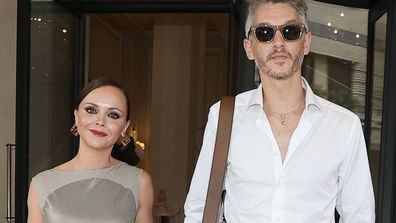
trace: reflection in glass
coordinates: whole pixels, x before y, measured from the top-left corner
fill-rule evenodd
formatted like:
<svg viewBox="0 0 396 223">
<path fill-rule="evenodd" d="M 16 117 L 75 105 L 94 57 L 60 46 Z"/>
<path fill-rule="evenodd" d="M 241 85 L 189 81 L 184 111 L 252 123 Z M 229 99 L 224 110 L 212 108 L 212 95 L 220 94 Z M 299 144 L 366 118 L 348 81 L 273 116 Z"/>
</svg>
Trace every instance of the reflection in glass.
<svg viewBox="0 0 396 223">
<path fill-rule="evenodd" d="M 41 171 L 55 166 L 71 158 L 73 150 L 71 143 L 71 137 L 68 131 L 73 123 L 73 96 L 75 52 L 76 21 L 74 17 L 65 11 L 52 1 L 32 1 L 31 6 L 31 22 L 30 78 L 29 139 L 29 176 L 31 177 Z"/>
<path fill-rule="evenodd" d="M 380 148 L 382 120 L 382 111 L 383 93 L 384 71 L 385 59 L 386 37 L 386 32 L 387 14 L 385 13 L 375 24 L 375 28 L 373 58 L 373 91 L 371 100 L 372 104 L 371 119 L 371 133 L 370 144 L 368 145 L 369 159 L 373 181 L 376 198 L 378 198 L 379 173 L 380 163 Z"/>
<path fill-rule="evenodd" d="M 365 118 L 366 63 L 367 48 L 367 28 L 368 10 L 341 6 L 312 1 L 307 1 L 309 12 L 308 16 L 309 22 L 309 29 L 312 34 L 312 39 L 310 53 L 305 59 L 303 69 L 303 74 L 310 84 L 316 94 L 349 109 L 358 115 L 363 123 Z"/>
</svg>

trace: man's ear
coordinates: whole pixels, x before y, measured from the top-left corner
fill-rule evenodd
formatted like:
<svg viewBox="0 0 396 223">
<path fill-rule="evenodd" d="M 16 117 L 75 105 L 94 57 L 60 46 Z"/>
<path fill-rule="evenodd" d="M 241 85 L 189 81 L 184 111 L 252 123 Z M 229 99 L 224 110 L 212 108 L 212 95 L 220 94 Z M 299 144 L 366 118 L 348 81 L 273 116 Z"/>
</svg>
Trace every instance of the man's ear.
<svg viewBox="0 0 396 223">
<path fill-rule="evenodd" d="M 252 48 L 252 44 L 250 40 L 248 39 L 244 39 L 243 41 L 243 45 L 247 56 L 249 60 L 253 60 L 254 58 L 253 50 Z"/>
<path fill-rule="evenodd" d="M 308 55 L 310 51 L 311 40 L 312 36 L 311 32 L 307 32 L 305 35 L 304 44 L 304 55 Z"/>
</svg>

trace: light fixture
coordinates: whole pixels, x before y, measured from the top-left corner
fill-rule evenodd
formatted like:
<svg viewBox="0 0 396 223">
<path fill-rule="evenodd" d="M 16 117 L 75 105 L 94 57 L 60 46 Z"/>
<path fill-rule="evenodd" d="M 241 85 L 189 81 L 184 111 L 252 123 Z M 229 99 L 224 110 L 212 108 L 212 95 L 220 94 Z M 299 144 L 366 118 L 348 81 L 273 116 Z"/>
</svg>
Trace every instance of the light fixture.
<svg viewBox="0 0 396 223">
<path fill-rule="evenodd" d="M 331 22 L 328 22 L 327 25 L 330 26 L 331 26 Z"/>
<path fill-rule="evenodd" d="M 137 141 L 134 143 L 140 147 L 140 148 L 144 150 L 145 148 L 145 144 L 143 142 Z"/>
<path fill-rule="evenodd" d="M 341 17 L 344 17 L 344 13 L 342 11 L 340 14 Z"/>
<path fill-rule="evenodd" d="M 334 34 L 337 34 L 338 32 L 336 28 L 334 31 Z"/>
<path fill-rule="evenodd" d="M 67 33 L 67 30 L 65 29 L 62 30 L 63 33 Z"/>
<path fill-rule="evenodd" d="M 361 36 L 358 34 L 356 34 L 356 38 L 359 38 Z"/>
</svg>

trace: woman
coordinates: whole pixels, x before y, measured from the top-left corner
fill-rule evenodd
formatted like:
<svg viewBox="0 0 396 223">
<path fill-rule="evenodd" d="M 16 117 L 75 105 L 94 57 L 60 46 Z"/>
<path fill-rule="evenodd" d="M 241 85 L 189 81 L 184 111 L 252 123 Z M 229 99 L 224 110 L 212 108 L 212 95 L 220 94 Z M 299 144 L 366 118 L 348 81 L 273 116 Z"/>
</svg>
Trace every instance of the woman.
<svg viewBox="0 0 396 223">
<path fill-rule="evenodd" d="M 40 173 L 33 178 L 30 186 L 28 198 L 28 207 L 29 211 L 28 218 L 28 223 L 39 223 L 44 222 L 48 223 L 71 222 L 75 223 L 90 222 L 121 222 L 152 223 L 153 188 L 150 176 L 144 171 L 120 161 L 111 156 L 112 148 L 118 141 L 128 143 L 129 136 L 125 136 L 129 123 L 129 100 L 125 90 L 115 81 L 105 78 L 99 78 L 88 83 L 81 92 L 74 111 L 75 123 L 70 132 L 80 136 L 78 153 L 73 159 L 54 168 Z"/>
</svg>

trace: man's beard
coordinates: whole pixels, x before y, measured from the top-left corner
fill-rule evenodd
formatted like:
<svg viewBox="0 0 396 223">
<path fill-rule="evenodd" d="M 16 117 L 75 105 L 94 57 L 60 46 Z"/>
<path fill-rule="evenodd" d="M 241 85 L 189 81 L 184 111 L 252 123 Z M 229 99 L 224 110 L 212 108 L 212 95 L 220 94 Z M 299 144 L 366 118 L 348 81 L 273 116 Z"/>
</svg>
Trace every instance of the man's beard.
<svg viewBox="0 0 396 223">
<path fill-rule="evenodd" d="M 292 55 L 283 48 L 276 48 L 267 56 L 264 61 L 261 57 L 256 59 L 255 62 L 260 71 L 264 72 L 267 75 L 273 78 L 280 80 L 284 80 L 289 78 L 290 77 L 301 67 L 304 55 L 301 51 L 304 49 L 301 49 L 300 51 L 294 59 Z M 284 71 L 280 71 L 272 69 L 269 65 L 270 61 L 274 59 L 276 54 L 279 54 L 277 53 L 281 53 L 293 61 L 292 65 L 289 70 Z M 286 62 L 282 61 L 283 62 L 276 62 L 280 67 L 285 66 L 286 66 Z"/>
</svg>

